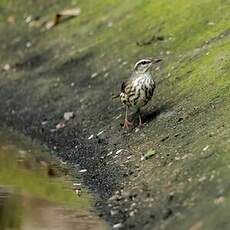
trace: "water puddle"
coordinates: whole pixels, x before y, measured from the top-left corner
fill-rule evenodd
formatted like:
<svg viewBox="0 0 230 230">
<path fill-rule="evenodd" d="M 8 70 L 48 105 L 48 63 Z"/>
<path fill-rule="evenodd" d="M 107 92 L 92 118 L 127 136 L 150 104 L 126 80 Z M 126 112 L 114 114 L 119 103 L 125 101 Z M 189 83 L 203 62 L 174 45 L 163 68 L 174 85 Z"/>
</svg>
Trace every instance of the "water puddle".
<svg viewBox="0 0 230 230">
<path fill-rule="evenodd" d="M 49 158 L 47 153 L 42 148 L 25 137 L 5 130 L 0 130 L 0 229 L 3 230 L 77 230 L 100 230 L 109 229 L 106 225 L 92 210 L 90 204 L 91 197 L 84 189 L 81 196 L 77 195 L 71 188 L 73 182 L 66 172 L 64 168 L 59 167 L 53 158 Z"/>
</svg>

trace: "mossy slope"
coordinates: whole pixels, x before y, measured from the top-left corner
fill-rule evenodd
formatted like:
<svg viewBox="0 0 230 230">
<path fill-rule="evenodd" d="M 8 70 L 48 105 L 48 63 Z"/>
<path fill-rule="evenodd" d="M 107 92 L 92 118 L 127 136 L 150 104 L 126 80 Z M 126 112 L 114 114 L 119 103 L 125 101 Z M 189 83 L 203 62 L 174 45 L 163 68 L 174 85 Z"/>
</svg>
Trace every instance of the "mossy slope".
<svg viewBox="0 0 230 230">
<path fill-rule="evenodd" d="M 205 0 L 201 1 L 183 0 L 159 0 L 153 1 L 147 0 L 125 1 L 117 0 L 42 1 L 36 2 L 22 1 L 0 1 L 1 65 L 9 63 L 16 66 L 15 71 L 2 71 L 0 79 L 1 88 L 1 119 L 31 135 L 49 141 L 49 131 L 61 118 L 65 111 L 72 110 L 78 115 L 69 125 L 72 129 L 79 124 L 85 131 L 81 134 L 87 136 L 105 130 L 102 143 L 105 164 L 121 165 L 122 170 L 131 170 L 135 165 L 141 170 L 126 178 L 124 191 L 120 191 L 121 195 L 127 190 L 132 194 L 136 188 L 139 192 L 135 199 L 138 206 L 136 215 L 129 217 L 131 203 L 125 204 L 121 198 L 119 205 L 129 208 L 121 216 L 127 226 L 143 226 L 147 229 L 154 225 L 170 229 L 217 229 L 228 229 L 230 183 L 228 179 L 230 162 L 229 155 L 230 148 L 229 139 L 230 108 L 229 103 L 230 92 L 229 61 L 230 42 L 229 37 L 230 5 L 228 0 Z M 142 131 L 125 133 L 120 130 L 119 120 L 113 119 L 122 112 L 119 108 L 120 104 L 110 99 L 111 92 L 119 91 L 120 83 L 128 77 L 131 66 L 137 59 L 146 56 L 164 59 L 156 74 L 157 90 L 153 100 L 146 111 L 145 119 L 148 123 Z M 64 22 L 51 30 L 31 28 L 26 24 L 23 16 L 34 15 L 46 20 L 60 9 L 74 7 L 79 6 L 82 11 L 80 16 Z M 125 166 L 126 156 L 122 155 L 115 159 L 105 157 L 110 148 L 115 151 L 119 146 L 133 153 L 135 160 Z M 140 162 L 140 155 L 152 147 L 158 154 L 148 161 Z M 143 182 L 148 185 L 149 196 L 141 195 Z M 7 25 L 6 18 L 14 14 L 17 22 Z M 47 127 L 41 127 L 41 123 L 44 119 L 49 121 Z M 26 42 L 31 42 L 32 46 L 26 49 Z M 119 221 L 115 217 L 111 217 L 113 222 Z M 102 167 L 101 162 L 98 167 Z"/>
</svg>

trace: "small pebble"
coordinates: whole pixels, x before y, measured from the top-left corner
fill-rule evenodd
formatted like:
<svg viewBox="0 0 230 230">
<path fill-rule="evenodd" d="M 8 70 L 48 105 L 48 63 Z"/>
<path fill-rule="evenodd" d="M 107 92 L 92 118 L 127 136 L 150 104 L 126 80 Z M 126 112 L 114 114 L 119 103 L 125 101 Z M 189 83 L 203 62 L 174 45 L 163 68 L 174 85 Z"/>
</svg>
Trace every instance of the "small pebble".
<svg viewBox="0 0 230 230">
<path fill-rule="evenodd" d="M 7 19 L 8 23 L 10 23 L 14 24 L 16 21 L 16 20 L 15 16 L 9 16 Z"/>
<path fill-rule="evenodd" d="M 90 140 L 95 136 L 93 134 L 89 136 L 88 139 L 89 140 Z"/>
<path fill-rule="evenodd" d="M 119 229 L 123 227 L 123 224 L 121 223 L 116 223 L 118 224 L 114 224 L 112 228 L 115 229 Z"/>
<path fill-rule="evenodd" d="M 28 153 L 24 150 L 20 150 L 18 151 L 21 156 L 24 156 Z"/>
<path fill-rule="evenodd" d="M 42 120 L 41 125 L 45 125 L 49 122 L 47 121 L 43 121 Z"/>
<path fill-rule="evenodd" d="M 122 149 L 118 150 L 117 150 L 115 154 L 117 155 L 118 154 L 122 152 L 124 150 Z"/>
<path fill-rule="evenodd" d="M 61 122 L 56 125 L 56 129 L 60 129 L 65 127 L 65 124 Z"/>
<path fill-rule="evenodd" d="M 166 51 L 167 56 L 168 55 L 171 54 L 171 51 Z"/>
<path fill-rule="evenodd" d="M 212 26 L 216 23 L 212 22 L 208 22 L 209 27 L 210 26 Z"/>
<path fill-rule="evenodd" d="M 3 70 L 7 71 L 11 69 L 11 68 L 10 64 L 6 64 L 3 66 Z"/>
<path fill-rule="evenodd" d="M 107 25 L 108 27 L 112 27 L 113 26 L 113 22 L 109 22 Z"/>
<path fill-rule="evenodd" d="M 80 172 L 78 173 L 83 173 L 87 172 L 87 169 L 83 169 L 78 171 Z"/>
<path fill-rule="evenodd" d="M 106 155 L 108 156 L 112 155 L 113 152 L 111 151 Z"/>
<path fill-rule="evenodd" d="M 80 183 L 73 183 L 73 186 L 78 186 L 76 187 L 83 185 Z"/>
<path fill-rule="evenodd" d="M 119 119 L 122 115 L 123 114 L 119 114 L 115 119 L 115 120 Z"/>
<path fill-rule="evenodd" d="M 31 42 L 27 42 L 26 45 L 27 48 L 29 48 L 33 45 L 32 44 Z"/>
<path fill-rule="evenodd" d="M 206 180 L 206 176 L 204 176 L 200 178 L 197 180 L 200 182 L 202 182 Z"/>
<path fill-rule="evenodd" d="M 32 16 L 29 16 L 25 18 L 25 22 L 28 23 L 30 23 L 32 20 Z"/>
<path fill-rule="evenodd" d="M 218 204 L 216 205 L 224 203 L 225 199 L 223 196 L 220 197 L 214 200 L 214 204 Z"/>
<path fill-rule="evenodd" d="M 60 163 L 64 165 L 68 164 L 67 163 L 67 162 L 60 160 Z"/>
<path fill-rule="evenodd" d="M 135 214 L 134 210 L 133 212 L 132 210 L 129 214 L 130 217 L 134 216 Z"/>
<path fill-rule="evenodd" d="M 103 130 L 101 131 L 96 135 L 99 136 L 105 131 Z"/>
<path fill-rule="evenodd" d="M 117 215 L 119 213 L 118 210 L 111 210 L 110 213 L 111 216 Z"/>
<path fill-rule="evenodd" d="M 92 79 L 98 76 L 98 73 L 96 72 L 91 75 L 91 79 Z"/>
<path fill-rule="evenodd" d="M 209 147 L 209 145 L 208 145 L 204 147 L 203 150 L 204 151 L 206 151 Z"/>
<path fill-rule="evenodd" d="M 81 196 L 82 192 L 82 190 L 80 188 L 75 190 L 76 195 Z"/>
<path fill-rule="evenodd" d="M 72 112 L 65 112 L 64 114 L 64 118 L 67 122 L 68 121 L 74 117 L 74 113 Z"/>
<path fill-rule="evenodd" d="M 135 129 L 135 133 L 139 132 L 140 130 L 141 129 L 137 128 Z"/>
</svg>

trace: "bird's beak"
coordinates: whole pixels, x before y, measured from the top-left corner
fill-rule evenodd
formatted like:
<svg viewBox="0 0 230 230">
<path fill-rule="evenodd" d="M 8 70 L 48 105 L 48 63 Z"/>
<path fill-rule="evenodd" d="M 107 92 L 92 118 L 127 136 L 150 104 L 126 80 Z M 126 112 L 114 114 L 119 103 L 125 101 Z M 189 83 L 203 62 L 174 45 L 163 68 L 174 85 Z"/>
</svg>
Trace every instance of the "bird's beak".
<svg viewBox="0 0 230 230">
<path fill-rule="evenodd" d="M 152 65 L 158 63 L 162 61 L 162 59 L 153 59 L 152 61 Z"/>
<path fill-rule="evenodd" d="M 151 63 L 147 69 L 147 70 L 151 68 L 152 69 L 154 65 L 154 64 L 158 63 L 162 61 L 162 59 L 153 59 L 151 62 Z"/>
</svg>

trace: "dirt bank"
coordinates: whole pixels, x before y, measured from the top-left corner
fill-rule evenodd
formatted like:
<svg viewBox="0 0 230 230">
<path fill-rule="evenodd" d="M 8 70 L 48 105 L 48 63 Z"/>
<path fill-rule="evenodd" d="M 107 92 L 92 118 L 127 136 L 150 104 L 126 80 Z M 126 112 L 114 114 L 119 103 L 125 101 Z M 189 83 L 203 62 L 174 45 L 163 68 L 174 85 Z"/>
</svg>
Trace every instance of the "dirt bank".
<svg viewBox="0 0 230 230">
<path fill-rule="evenodd" d="M 99 197 L 96 206 L 103 217 L 113 225 L 127 229 L 205 229 L 229 229 L 230 187 L 229 178 L 230 166 L 229 98 L 230 94 L 229 65 L 229 6 L 226 1 L 213 0 L 197 1 L 153 1 L 110 1 L 106 4 L 104 0 L 92 1 L 23 1 L 8 1 L 0 0 L 1 57 L 0 66 L 0 120 L 8 125 L 41 142 L 63 160 L 75 165 L 82 173 L 84 182 Z M 155 70 L 156 92 L 152 101 L 143 112 L 145 123 L 144 128 L 125 131 L 121 128 L 122 118 L 124 112 L 119 101 L 112 100 L 112 93 L 119 91 L 121 82 L 129 76 L 130 70 L 136 59 L 147 56 L 164 60 Z M 81 7 L 81 15 L 66 21 L 49 30 L 45 29 L 44 24 L 60 10 L 74 7 Z M 65 112 L 73 112 L 74 116 L 67 121 L 63 118 Z M 152 151 L 153 155 L 147 159 L 143 157 L 148 151 Z"/>
</svg>

